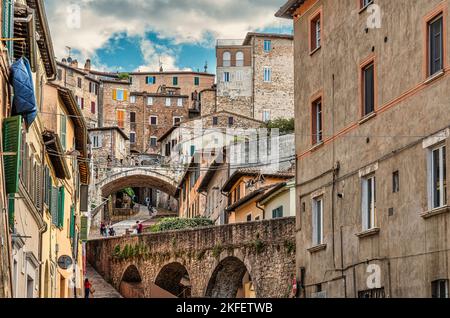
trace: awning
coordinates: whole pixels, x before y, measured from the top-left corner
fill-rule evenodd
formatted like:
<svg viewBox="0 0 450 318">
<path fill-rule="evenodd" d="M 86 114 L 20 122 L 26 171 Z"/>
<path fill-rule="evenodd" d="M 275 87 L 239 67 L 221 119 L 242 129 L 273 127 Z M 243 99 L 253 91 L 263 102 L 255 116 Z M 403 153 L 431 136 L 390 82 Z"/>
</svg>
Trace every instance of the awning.
<svg viewBox="0 0 450 318">
<path fill-rule="evenodd" d="M 54 133 L 49 131 L 45 131 L 42 135 L 44 142 L 46 146 L 47 153 L 49 157 L 55 172 L 56 177 L 60 179 L 70 179 L 70 171 L 67 165 L 65 158 L 60 154 L 64 153 L 63 147 L 62 147 L 60 139 L 58 135 Z"/>
</svg>

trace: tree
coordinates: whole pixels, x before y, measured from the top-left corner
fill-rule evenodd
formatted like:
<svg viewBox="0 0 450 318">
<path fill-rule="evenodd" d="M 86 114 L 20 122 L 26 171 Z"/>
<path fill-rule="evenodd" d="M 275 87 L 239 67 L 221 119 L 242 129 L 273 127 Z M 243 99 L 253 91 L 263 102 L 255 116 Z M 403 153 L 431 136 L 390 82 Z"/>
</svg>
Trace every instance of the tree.
<svg viewBox="0 0 450 318">
<path fill-rule="evenodd" d="M 282 118 L 279 118 L 269 121 L 267 125 L 269 129 L 279 129 L 280 134 L 287 134 L 295 132 L 295 120 L 294 118 L 286 119 Z"/>
</svg>

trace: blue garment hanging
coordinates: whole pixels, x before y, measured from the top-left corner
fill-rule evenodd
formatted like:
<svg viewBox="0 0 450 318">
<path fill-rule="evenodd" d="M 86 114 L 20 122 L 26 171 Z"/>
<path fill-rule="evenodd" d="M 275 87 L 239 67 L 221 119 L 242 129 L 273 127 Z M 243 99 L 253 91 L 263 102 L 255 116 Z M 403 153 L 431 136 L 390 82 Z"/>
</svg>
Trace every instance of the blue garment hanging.
<svg viewBox="0 0 450 318">
<path fill-rule="evenodd" d="M 22 57 L 11 65 L 11 82 L 14 90 L 14 94 L 12 111 L 12 115 L 22 115 L 28 128 L 31 126 L 37 116 L 38 111 L 37 107 L 31 70 L 29 61 L 24 57 Z"/>
</svg>

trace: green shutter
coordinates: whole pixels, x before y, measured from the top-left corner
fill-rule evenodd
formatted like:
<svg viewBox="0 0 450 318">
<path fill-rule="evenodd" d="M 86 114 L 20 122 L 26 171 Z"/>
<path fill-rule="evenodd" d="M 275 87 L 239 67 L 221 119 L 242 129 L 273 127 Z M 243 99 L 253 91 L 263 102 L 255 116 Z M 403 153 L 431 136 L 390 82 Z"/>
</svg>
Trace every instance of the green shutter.
<svg viewBox="0 0 450 318">
<path fill-rule="evenodd" d="M 50 204 L 50 208 L 52 217 L 52 225 L 53 223 L 56 227 L 58 224 L 58 212 L 59 206 L 58 202 L 59 196 L 59 192 L 57 187 L 52 187 L 50 193 L 50 200 L 51 200 Z"/>
<path fill-rule="evenodd" d="M 199 77 L 195 77 L 194 80 L 194 85 L 197 86 L 198 86 L 200 81 Z"/>
<path fill-rule="evenodd" d="M 58 207 L 58 226 L 59 228 L 63 228 L 64 226 L 64 216 L 65 198 L 65 190 L 64 186 L 63 186 L 59 188 Z"/>
<path fill-rule="evenodd" d="M 70 215 L 70 238 L 73 239 L 75 235 L 75 210 L 73 205 L 71 206 Z"/>
<path fill-rule="evenodd" d="M 87 241 L 88 237 L 87 232 L 88 234 L 88 219 L 86 216 L 82 216 L 80 220 L 80 239 L 83 241 Z"/>
<path fill-rule="evenodd" d="M 15 215 L 15 203 L 14 194 L 9 194 L 8 197 L 8 211 L 9 223 L 10 229 L 14 229 Z"/>
<path fill-rule="evenodd" d="M 3 126 L 3 151 L 15 153 L 15 155 L 10 155 L 4 156 L 4 168 L 5 174 L 6 192 L 9 194 L 18 192 L 19 182 L 18 183 L 19 177 L 20 159 L 21 139 L 22 135 L 21 132 L 21 128 L 22 116 L 15 116 L 8 118 L 4 119 Z"/>
<path fill-rule="evenodd" d="M 173 85 L 176 86 L 178 85 L 178 77 L 173 77 Z"/>
<path fill-rule="evenodd" d="M 9 39 L 13 38 L 13 20 L 14 4 L 14 0 L 3 0 L 2 3 L 2 37 L 5 38 L 9 38 Z M 5 41 L 6 45 L 8 49 L 10 59 L 12 60 L 13 54 L 13 41 Z"/>
</svg>

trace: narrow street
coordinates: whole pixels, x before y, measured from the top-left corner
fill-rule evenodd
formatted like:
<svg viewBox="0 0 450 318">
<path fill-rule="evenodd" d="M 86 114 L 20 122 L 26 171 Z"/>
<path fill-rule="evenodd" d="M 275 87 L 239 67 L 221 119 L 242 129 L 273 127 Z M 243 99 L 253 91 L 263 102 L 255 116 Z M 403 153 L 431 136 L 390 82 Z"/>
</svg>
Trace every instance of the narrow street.
<svg viewBox="0 0 450 318">
<path fill-rule="evenodd" d="M 90 281 L 95 291 L 95 292 L 91 298 L 123 298 L 118 291 L 104 280 L 101 275 L 96 272 L 88 263 L 87 265 L 86 271 L 86 276 Z"/>
</svg>

